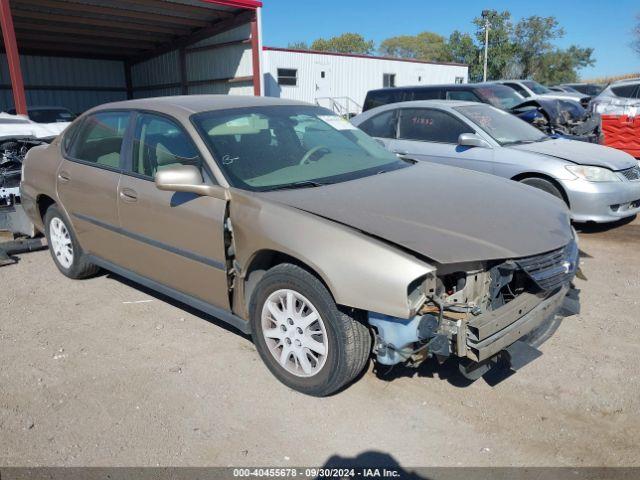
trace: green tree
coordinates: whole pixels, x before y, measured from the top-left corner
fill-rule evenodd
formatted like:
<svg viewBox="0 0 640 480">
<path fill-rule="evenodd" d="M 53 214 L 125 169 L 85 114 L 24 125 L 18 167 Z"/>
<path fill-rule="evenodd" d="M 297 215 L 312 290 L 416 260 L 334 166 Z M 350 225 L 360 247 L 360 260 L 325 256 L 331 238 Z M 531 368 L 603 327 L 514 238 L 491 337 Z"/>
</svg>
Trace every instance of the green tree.
<svg viewBox="0 0 640 480">
<path fill-rule="evenodd" d="M 467 33 L 463 33 L 456 30 L 450 36 L 447 44 L 451 61 L 468 65 L 469 67 L 469 78 L 475 80 L 481 80 L 483 75 L 482 66 L 482 50 L 479 46 L 475 44 L 471 35 Z"/>
<path fill-rule="evenodd" d="M 516 48 L 513 42 L 513 25 L 511 19 L 511 15 L 509 11 L 499 12 L 495 10 L 490 10 L 487 17 L 490 24 L 490 29 L 488 46 L 489 52 L 487 70 L 487 79 L 499 79 L 503 77 L 508 68 L 513 65 Z M 485 30 L 485 20 L 481 17 L 477 17 L 472 21 L 476 27 L 475 38 L 484 56 Z M 474 80 L 482 80 L 482 73 L 479 78 L 474 78 Z M 483 64 L 483 55 L 478 61 Z M 484 69 L 481 67 L 480 72 Z"/>
<path fill-rule="evenodd" d="M 309 50 L 309 46 L 307 42 L 301 41 L 296 41 L 298 42 L 293 42 L 289 43 L 287 48 L 291 49 L 300 50 Z"/>
<path fill-rule="evenodd" d="M 426 31 L 415 35 L 405 35 L 388 38 L 382 42 L 379 48 L 379 54 L 394 57 L 416 59 L 428 61 L 451 61 L 451 56 L 446 39 L 441 35 L 431 32 Z"/>
<path fill-rule="evenodd" d="M 594 60 L 591 57 L 594 49 L 589 48 L 583 48 L 572 45 L 567 50 L 556 49 L 552 51 L 546 52 L 540 57 L 539 65 L 539 69 L 532 77 L 540 83 L 553 85 L 560 83 L 574 82 L 579 80 L 577 70 L 594 64 Z"/>
<path fill-rule="evenodd" d="M 552 40 L 563 37 L 565 32 L 559 25 L 557 21 L 554 17 L 548 17 L 532 16 L 521 20 L 516 25 L 513 32 L 516 54 L 522 70 L 520 76 L 527 78 L 539 77 L 545 75 L 544 69 L 548 66 L 545 57 L 551 55 L 555 58 L 564 52 L 553 49 Z"/>
<path fill-rule="evenodd" d="M 355 33 L 344 33 L 344 34 L 327 39 L 319 38 L 314 41 L 311 46 L 312 50 L 340 53 L 363 54 L 370 54 L 374 51 L 375 47 L 374 41 L 367 41 L 362 35 Z"/>
<path fill-rule="evenodd" d="M 594 64 L 593 49 L 574 46 L 564 49 L 554 48 L 553 41 L 564 36 L 564 31 L 554 17 L 531 16 L 520 20 L 514 26 L 509 11 L 500 12 L 493 10 L 488 12 L 490 27 L 489 36 L 488 79 L 531 78 L 544 83 L 558 83 L 578 78 L 578 69 Z M 453 61 L 469 64 L 469 77 L 471 81 L 481 81 L 483 74 L 484 48 L 485 33 L 484 29 L 485 21 L 482 17 L 477 17 L 472 21 L 476 28 L 473 36 L 456 31 L 452 33 L 448 41 L 448 49 Z"/>
</svg>

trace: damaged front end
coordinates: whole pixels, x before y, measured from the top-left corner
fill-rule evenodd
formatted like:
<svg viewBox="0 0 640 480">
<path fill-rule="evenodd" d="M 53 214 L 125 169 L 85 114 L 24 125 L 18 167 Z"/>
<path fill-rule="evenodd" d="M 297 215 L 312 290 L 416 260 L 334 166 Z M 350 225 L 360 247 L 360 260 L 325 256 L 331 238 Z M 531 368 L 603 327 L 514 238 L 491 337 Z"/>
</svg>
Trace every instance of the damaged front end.
<svg viewBox="0 0 640 480">
<path fill-rule="evenodd" d="M 526 121 L 545 133 L 549 135 L 556 135 L 572 139 L 594 143 L 599 143 L 600 137 L 600 120 L 598 114 L 592 114 L 575 101 L 569 100 L 549 99 L 537 98 L 522 102 L 511 109 L 511 113 Z"/>
<path fill-rule="evenodd" d="M 0 231 L 6 231 L 16 234 L 31 237 L 35 235 L 34 226 L 22 209 L 20 191 L 20 184 L 22 176 L 22 164 L 27 153 L 32 147 L 49 144 L 48 141 L 32 138 L 5 138 L 0 141 Z"/>
<path fill-rule="evenodd" d="M 465 265 L 466 269 L 443 267 L 427 288 L 426 300 L 412 319 L 406 320 L 370 313 L 369 322 L 376 330 L 375 353 L 379 364 L 393 365 L 404 362 L 414 367 L 433 355 L 441 362 L 450 357 L 458 357 L 462 374 L 474 379 L 486 372 L 504 353 L 512 357 L 518 354 L 520 341 L 525 339 L 528 351 L 539 345 L 554 332 L 560 318 L 578 313 L 577 291 L 571 283 L 578 269 L 578 248 L 575 240 L 564 247 L 544 254 L 479 265 Z M 512 359 L 513 366 L 519 362 Z"/>
</svg>

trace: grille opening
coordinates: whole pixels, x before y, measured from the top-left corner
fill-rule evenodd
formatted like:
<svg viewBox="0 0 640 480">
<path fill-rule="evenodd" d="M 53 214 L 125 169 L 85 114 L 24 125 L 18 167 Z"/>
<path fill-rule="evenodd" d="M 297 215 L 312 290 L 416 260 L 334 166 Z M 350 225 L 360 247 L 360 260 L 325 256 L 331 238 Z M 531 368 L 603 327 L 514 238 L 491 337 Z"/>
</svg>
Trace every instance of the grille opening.
<svg viewBox="0 0 640 480">
<path fill-rule="evenodd" d="M 636 165 L 637 166 L 631 167 L 631 168 L 619 171 L 627 180 L 633 181 L 640 180 L 640 166 Z"/>
</svg>

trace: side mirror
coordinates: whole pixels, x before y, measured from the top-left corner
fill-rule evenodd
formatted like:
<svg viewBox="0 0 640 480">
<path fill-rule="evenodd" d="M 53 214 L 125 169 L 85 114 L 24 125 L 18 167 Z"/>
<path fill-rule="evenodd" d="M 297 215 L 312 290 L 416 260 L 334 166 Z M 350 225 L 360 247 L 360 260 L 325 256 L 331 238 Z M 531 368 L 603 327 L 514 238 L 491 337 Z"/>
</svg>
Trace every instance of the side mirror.
<svg viewBox="0 0 640 480">
<path fill-rule="evenodd" d="M 226 199 L 226 191 L 223 187 L 217 186 L 213 186 L 203 183 L 201 172 L 197 167 L 190 165 L 182 165 L 168 168 L 158 171 L 155 175 L 154 180 L 157 188 L 164 191 L 183 192 L 192 193 L 203 196 L 208 196 L 220 199 Z"/>
<path fill-rule="evenodd" d="M 491 148 L 489 144 L 483 139 L 477 135 L 473 133 L 464 133 L 459 135 L 458 141 L 458 145 L 463 146 L 472 147 L 487 148 Z"/>
</svg>

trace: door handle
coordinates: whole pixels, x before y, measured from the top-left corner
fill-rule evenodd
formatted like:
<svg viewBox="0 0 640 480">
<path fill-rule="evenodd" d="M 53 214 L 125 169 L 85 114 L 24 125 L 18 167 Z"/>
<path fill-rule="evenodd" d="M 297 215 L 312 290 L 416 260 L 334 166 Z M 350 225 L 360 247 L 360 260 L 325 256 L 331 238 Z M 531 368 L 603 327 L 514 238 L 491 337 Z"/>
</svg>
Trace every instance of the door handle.
<svg viewBox="0 0 640 480">
<path fill-rule="evenodd" d="M 126 202 L 132 203 L 137 201 L 137 192 L 129 188 L 124 188 L 120 190 L 119 194 L 121 199 Z"/>
<path fill-rule="evenodd" d="M 71 179 L 69 174 L 65 171 L 60 171 L 58 174 L 58 178 L 61 183 L 68 183 Z"/>
<path fill-rule="evenodd" d="M 408 155 L 408 152 L 406 151 L 394 150 L 393 153 L 400 157 Z"/>
</svg>

